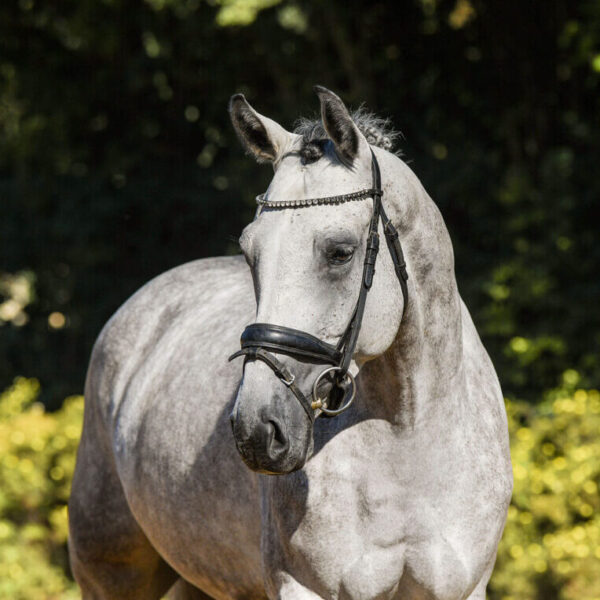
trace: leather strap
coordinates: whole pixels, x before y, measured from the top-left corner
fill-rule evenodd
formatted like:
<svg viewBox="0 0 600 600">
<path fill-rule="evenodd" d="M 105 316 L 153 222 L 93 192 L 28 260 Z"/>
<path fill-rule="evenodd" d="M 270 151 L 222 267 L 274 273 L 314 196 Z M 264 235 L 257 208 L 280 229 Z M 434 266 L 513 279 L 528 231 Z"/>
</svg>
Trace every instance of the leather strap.
<svg viewBox="0 0 600 600">
<path fill-rule="evenodd" d="M 404 257 L 397 230 L 387 216 L 382 205 L 381 207 L 381 215 L 387 244 L 394 266 L 395 271 L 402 290 L 403 298 L 403 311 L 402 315 L 404 315 L 408 301 L 408 285 L 407 287 L 408 274 L 406 270 L 406 263 Z"/>
<path fill-rule="evenodd" d="M 337 375 L 338 381 L 342 381 L 348 370 L 357 341 L 364 313 L 368 291 L 370 290 L 375 272 L 375 266 L 379 248 L 379 240 L 378 227 L 381 210 L 381 197 L 382 193 L 381 186 L 381 178 L 379 166 L 373 151 L 371 149 L 372 159 L 373 210 L 369 228 L 360 291 L 356 306 L 345 333 L 339 342 L 343 344 L 343 355 Z M 342 347 L 338 346 L 341 351 Z"/>
<path fill-rule="evenodd" d="M 308 399 L 296 384 L 295 377 L 287 368 L 287 367 L 272 354 L 261 348 L 254 348 L 246 347 L 229 357 L 230 362 L 234 358 L 245 355 L 245 361 L 249 359 L 257 359 L 262 361 L 267 364 L 287 387 L 289 388 L 299 401 L 311 421 L 315 421 L 315 414 Z"/>
<path fill-rule="evenodd" d="M 241 344 L 242 348 L 262 347 L 273 351 L 290 355 L 296 357 L 305 358 L 333 365 L 338 365 L 341 359 L 342 354 L 336 347 L 321 340 L 303 331 L 277 325 L 262 323 L 255 323 L 246 327 L 241 336 Z"/>
</svg>

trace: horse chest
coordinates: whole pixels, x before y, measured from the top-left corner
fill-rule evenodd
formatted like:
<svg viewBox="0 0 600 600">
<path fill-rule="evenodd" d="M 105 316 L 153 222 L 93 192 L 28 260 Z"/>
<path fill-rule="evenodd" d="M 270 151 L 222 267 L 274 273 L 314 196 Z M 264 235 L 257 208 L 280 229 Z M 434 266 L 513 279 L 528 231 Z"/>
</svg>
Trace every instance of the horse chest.
<svg viewBox="0 0 600 600">
<path fill-rule="evenodd" d="M 280 573 L 290 573 L 294 578 L 305 579 L 308 574 L 316 591 L 325 597 L 337 596 L 349 566 L 356 562 L 367 553 L 377 553 L 379 558 L 369 560 L 370 566 L 363 564 L 361 580 L 374 579 L 368 571 L 386 563 L 386 579 L 390 580 L 389 587 L 398 581 L 402 571 L 389 566 L 394 563 L 401 564 L 397 557 L 401 551 L 406 528 L 406 515 L 402 509 L 405 495 L 401 483 L 390 462 L 379 455 L 381 450 L 374 447 L 368 452 L 358 452 L 348 439 L 348 446 L 336 451 L 327 446 L 314 456 L 304 470 L 282 478 L 266 479 L 264 483 L 265 501 L 263 511 L 263 548 L 267 568 L 271 577 L 276 581 Z M 343 439 L 355 437 L 345 432 L 336 439 L 335 446 L 346 446 Z"/>
<path fill-rule="evenodd" d="M 327 446 L 311 459 L 304 470 L 283 478 L 265 480 L 265 502 L 263 506 L 263 549 L 267 571 L 273 587 L 278 588 L 286 575 L 297 581 L 310 582 L 309 587 L 323 597 L 334 599 L 371 600 L 375 598 L 458 598 L 474 584 L 476 569 L 470 552 L 456 530 L 461 527 L 439 493 L 438 487 L 423 475 L 423 467 L 415 469 L 415 454 L 406 448 L 398 449 L 393 439 L 382 431 L 370 432 L 371 445 L 360 444 L 352 434 L 339 433 L 335 443 L 348 442 L 330 453 Z"/>
</svg>

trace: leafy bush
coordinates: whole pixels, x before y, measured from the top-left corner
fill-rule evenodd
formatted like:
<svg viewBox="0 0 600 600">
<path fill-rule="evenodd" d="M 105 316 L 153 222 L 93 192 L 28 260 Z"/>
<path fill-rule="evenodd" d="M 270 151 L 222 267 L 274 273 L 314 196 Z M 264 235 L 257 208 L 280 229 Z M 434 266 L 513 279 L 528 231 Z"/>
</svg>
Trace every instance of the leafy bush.
<svg viewBox="0 0 600 600">
<path fill-rule="evenodd" d="M 79 396 L 67 398 L 61 410 L 51 414 L 46 413 L 42 404 L 36 401 L 39 391 L 39 383 L 34 379 L 17 378 L 11 387 L 0 396 L 0 598 L 14 600 L 41 600 L 78 598 L 76 587 L 68 575 L 68 562 L 66 550 L 67 530 L 67 502 L 75 461 L 75 453 L 80 433 L 83 409 L 83 398 Z"/>
<path fill-rule="evenodd" d="M 489 600 L 597 600 L 600 595 L 600 392 L 575 388 L 578 374 L 566 370 L 564 388 L 548 393 L 544 402 L 535 407 L 528 403 L 507 402 L 515 484 L 513 498 L 489 591 Z M 25 600 L 75 599 L 79 597 L 76 587 L 69 575 L 66 550 L 67 528 L 67 503 L 82 419 L 83 400 L 80 396 L 68 398 L 60 411 L 48 414 L 37 400 L 39 385 L 36 380 L 20 378 L 0 398 L 0 599 Z"/>
<path fill-rule="evenodd" d="M 528 404 L 512 402 L 507 404 L 515 486 L 507 522 L 490 588 L 490 598 L 506 600 L 550 599 L 571 600 L 597 600 L 600 595 L 600 393 L 595 390 L 574 389 L 568 385 L 562 389 L 549 393 L 544 403 L 535 408 Z M 578 374 L 571 370 L 565 372 L 565 381 L 576 382 Z"/>
</svg>

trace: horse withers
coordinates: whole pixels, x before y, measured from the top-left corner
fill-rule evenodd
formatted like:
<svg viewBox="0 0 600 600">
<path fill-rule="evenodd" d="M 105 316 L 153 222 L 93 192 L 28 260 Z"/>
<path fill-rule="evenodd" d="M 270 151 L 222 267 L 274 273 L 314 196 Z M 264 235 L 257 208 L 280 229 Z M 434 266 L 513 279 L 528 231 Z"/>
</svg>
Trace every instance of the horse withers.
<svg viewBox="0 0 600 600">
<path fill-rule="evenodd" d="M 393 136 L 384 121 L 362 111 L 351 115 L 336 94 L 317 86 L 322 120 L 302 122 L 293 134 L 255 111 L 240 94 L 231 98 L 230 116 L 243 145 L 259 162 L 271 162 L 275 173 L 254 220 L 239 238 L 244 256 L 199 260 L 171 270 L 142 287 L 107 323 L 94 347 L 86 382 L 84 426 L 69 507 L 71 565 L 85 599 L 158 599 L 168 592 L 176 598 L 304 598 L 484 600 L 513 487 L 506 419 L 499 381 L 456 286 L 451 243 L 440 213 L 410 169 L 391 150 Z M 228 361 L 242 333 L 242 362 Z"/>
</svg>

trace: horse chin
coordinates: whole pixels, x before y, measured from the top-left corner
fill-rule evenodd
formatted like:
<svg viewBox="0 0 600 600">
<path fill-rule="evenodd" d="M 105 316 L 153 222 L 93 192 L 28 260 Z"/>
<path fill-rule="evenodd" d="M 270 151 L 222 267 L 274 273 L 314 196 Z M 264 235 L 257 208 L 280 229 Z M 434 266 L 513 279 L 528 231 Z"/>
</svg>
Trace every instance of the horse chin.
<svg viewBox="0 0 600 600">
<path fill-rule="evenodd" d="M 305 460 L 300 461 L 290 468 L 285 465 L 269 465 L 259 466 L 255 464 L 251 464 L 242 456 L 243 462 L 253 471 L 265 475 L 278 476 L 287 475 L 299 470 L 305 465 Z"/>
<path fill-rule="evenodd" d="M 236 441 L 236 445 L 239 453 L 245 465 L 250 469 L 258 473 L 269 475 L 284 475 L 292 473 L 302 468 L 305 464 L 310 453 L 308 450 L 297 456 L 290 452 L 274 459 L 261 452 L 242 447 Z M 313 443 L 311 437 L 310 449 L 312 450 Z"/>
</svg>

